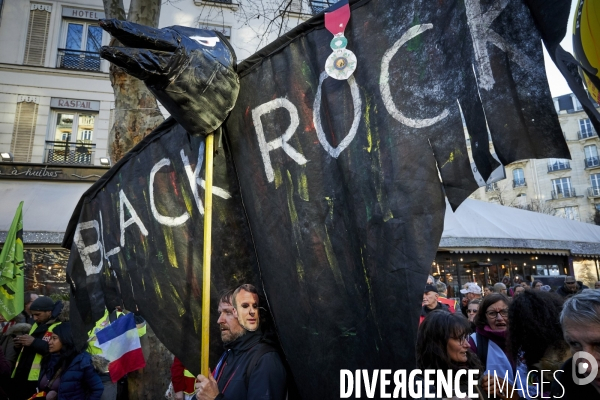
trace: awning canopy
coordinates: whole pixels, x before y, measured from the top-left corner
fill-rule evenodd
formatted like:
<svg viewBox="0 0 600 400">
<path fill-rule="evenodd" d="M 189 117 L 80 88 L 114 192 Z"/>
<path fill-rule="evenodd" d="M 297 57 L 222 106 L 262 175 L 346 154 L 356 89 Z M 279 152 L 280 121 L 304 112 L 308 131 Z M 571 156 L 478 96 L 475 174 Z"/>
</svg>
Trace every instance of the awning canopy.
<svg viewBox="0 0 600 400">
<path fill-rule="evenodd" d="M 600 257 L 600 226 L 580 222 L 529 211 L 471 199 L 466 199 L 454 214 L 448 204 L 446 209 L 445 224 L 439 249 L 455 252 L 526 253 L 568 255 Z"/>
<path fill-rule="evenodd" d="M 77 203 L 85 191 L 90 187 L 93 182 L 54 182 L 32 181 L 0 181 L 0 243 L 4 242 L 20 200 L 24 201 L 23 212 L 23 218 L 24 232 L 23 237 L 25 245 L 34 243 L 47 244 L 60 244 L 70 218 Z"/>
</svg>

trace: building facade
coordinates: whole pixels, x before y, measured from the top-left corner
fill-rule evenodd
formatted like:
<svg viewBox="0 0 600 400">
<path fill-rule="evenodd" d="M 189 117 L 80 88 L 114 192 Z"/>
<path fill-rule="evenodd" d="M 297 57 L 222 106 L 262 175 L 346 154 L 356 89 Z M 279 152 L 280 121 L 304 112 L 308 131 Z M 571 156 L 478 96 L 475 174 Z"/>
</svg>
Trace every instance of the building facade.
<svg viewBox="0 0 600 400">
<path fill-rule="evenodd" d="M 109 44 L 110 36 L 98 26 L 98 19 L 105 18 L 102 0 L 0 0 L 0 194 L 0 244 L 4 242 L 19 202 L 24 201 L 24 235 L 27 287 L 45 294 L 67 290 L 64 274 L 69 252 L 60 247 L 70 217 L 81 195 L 108 170 L 111 164 L 108 139 L 114 116 L 114 96 L 109 77 L 109 63 L 99 57 L 99 47 Z M 228 0 L 183 0 L 162 4 L 159 27 L 179 25 L 218 30 L 230 39 L 239 61 L 249 56 L 281 34 L 313 16 L 337 1 L 279 0 L 260 2 L 261 10 L 256 9 L 256 2 Z M 275 23 L 271 21 L 274 15 L 282 16 Z M 130 1 L 124 0 L 126 11 Z"/>
<path fill-rule="evenodd" d="M 506 178 L 482 187 L 469 197 L 475 199 L 498 203 L 503 205 L 524 208 L 583 222 L 594 223 L 595 212 L 600 209 L 600 160 L 598 152 L 600 141 L 581 105 L 572 93 L 554 98 L 555 107 L 571 156 L 571 160 L 566 159 L 520 160 L 505 167 Z"/>
</svg>

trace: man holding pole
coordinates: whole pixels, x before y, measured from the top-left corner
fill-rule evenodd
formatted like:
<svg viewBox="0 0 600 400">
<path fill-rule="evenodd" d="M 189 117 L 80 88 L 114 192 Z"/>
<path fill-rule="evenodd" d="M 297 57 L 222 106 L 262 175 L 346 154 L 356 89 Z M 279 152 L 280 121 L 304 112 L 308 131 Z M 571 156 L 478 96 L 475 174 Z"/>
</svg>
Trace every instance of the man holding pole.
<svg viewBox="0 0 600 400">
<path fill-rule="evenodd" d="M 275 348 L 266 342 L 260 329 L 259 302 L 258 292 L 254 286 L 247 284 L 243 284 L 234 291 L 229 291 L 221 297 L 218 308 L 219 316 L 217 322 L 220 326 L 221 338 L 224 343 L 225 350 L 214 370 L 209 376 L 198 375 L 195 386 L 198 400 L 222 400 L 229 399 L 242 400 L 247 399 L 284 400 L 286 396 L 286 371 L 280 357 Z"/>
</svg>

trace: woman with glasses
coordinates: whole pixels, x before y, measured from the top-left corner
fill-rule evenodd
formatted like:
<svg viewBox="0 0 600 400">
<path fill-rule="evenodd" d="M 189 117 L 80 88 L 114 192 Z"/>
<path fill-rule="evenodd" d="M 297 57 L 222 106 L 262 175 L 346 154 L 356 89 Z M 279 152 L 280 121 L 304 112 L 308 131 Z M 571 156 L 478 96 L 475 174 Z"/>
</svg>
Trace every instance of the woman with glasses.
<svg viewBox="0 0 600 400">
<path fill-rule="evenodd" d="M 417 368 L 422 370 L 431 369 L 447 371 L 452 370 L 454 374 L 458 371 L 464 369 L 482 369 L 482 365 L 477 358 L 470 350 L 468 339 L 470 330 L 469 321 L 460 313 L 453 314 L 436 310 L 429 313 L 419 328 L 417 337 L 416 354 Z M 477 387 L 478 399 L 488 399 L 483 394 L 481 387 Z M 467 383 L 466 376 L 460 385 L 461 391 L 466 392 Z"/>
<path fill-rule="evenodd" d="M 472 350 L 478 357 L 482 364 L 485 366 L 483 383 L 487 386 L 487 378 L 492 379 L 495 373 L 497 377 L 507 377 L 510 386 L 508 391 L 504 390 L 500 396 L 512 393 L 512 387 L 514 379 L 516 365 L 515 361 L 509 354 L 507 348 L 507 338 L 509 323 L 509 300 L 506 296 L 496 293 L 485 297 L 479 306 L 478 311 L 474 319 L 476 330 L 469 338 L 469 343 Z M 518 393 L 523 393 L 514 389 L 515 399 L 519 398 Z M 511 399 L 511 397 L 502 397 L 506 399 Z"/>
</svg>

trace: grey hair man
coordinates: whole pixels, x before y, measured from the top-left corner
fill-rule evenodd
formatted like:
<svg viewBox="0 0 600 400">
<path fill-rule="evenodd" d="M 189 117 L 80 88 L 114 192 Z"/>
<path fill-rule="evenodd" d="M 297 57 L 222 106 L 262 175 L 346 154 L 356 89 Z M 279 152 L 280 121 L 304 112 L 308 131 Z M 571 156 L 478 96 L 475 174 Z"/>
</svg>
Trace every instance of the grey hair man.
<svg viewBox="0 0 600 400">
<path fill-rule="evenodd" d="M 506 296 L 507 294 L 507 288 L 505 284 L 500 282 L 493 285 L 493 292 L 502 294 Z"/>
<path fill-rule="evenodd" d="M 600 349 L 598 345 L 600 341 L 600 291 L 587 289 L 569 298 L 564 304 L 560 317 L 564 338 L 571 350 L 572 357 L 560 368 L 563 372 L 556 374 L 556 381 L 552 386 L 552 394 L 565 400 L 582 399 L 600 399 L 600 375 L 598 366 L 600 365 Z"/>
</svg>

